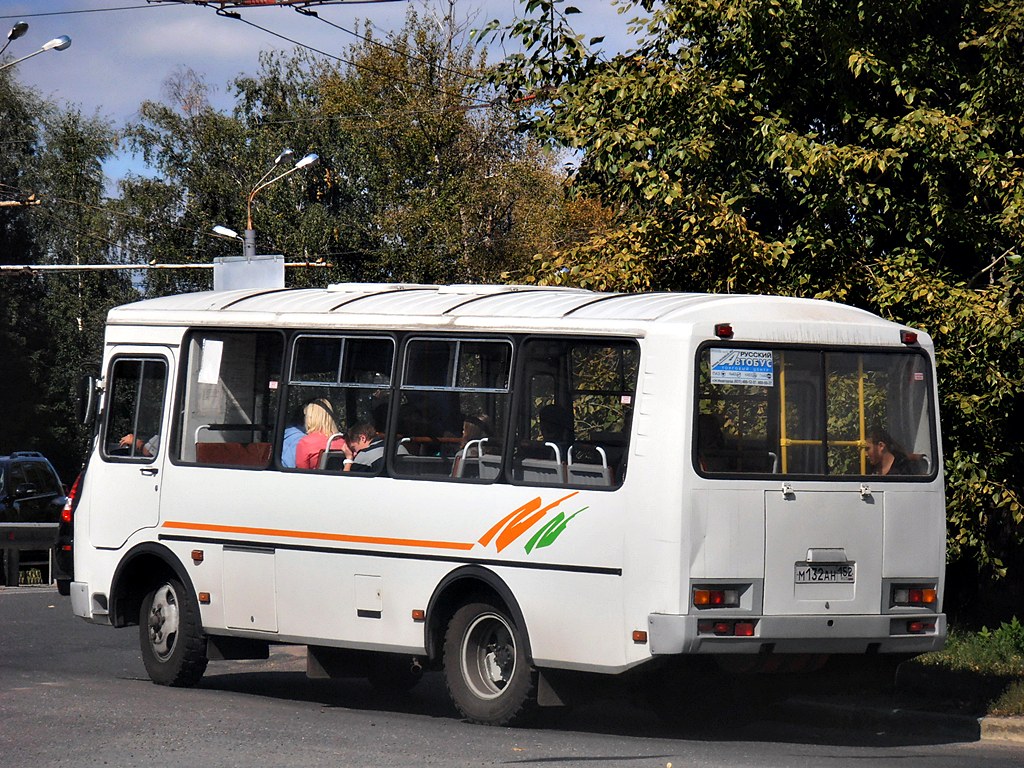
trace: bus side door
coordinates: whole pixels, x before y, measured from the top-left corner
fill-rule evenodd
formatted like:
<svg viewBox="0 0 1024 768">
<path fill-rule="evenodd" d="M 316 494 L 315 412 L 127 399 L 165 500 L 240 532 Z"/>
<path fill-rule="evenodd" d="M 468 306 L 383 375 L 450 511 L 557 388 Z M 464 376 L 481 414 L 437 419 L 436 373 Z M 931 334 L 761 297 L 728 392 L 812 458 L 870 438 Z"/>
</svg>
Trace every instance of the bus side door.
<svg viewBox="0 0 1024 768">
<path fill-rule="evenodd" d="M 100 461 L 91 461 L 89 469 L 89 481 L 94 502 L 89 519 L 89 535 L 92 546 L 103 548 L 119 548 L 136 531 L 157 525 L 159 518 L 160 491 L 167 447 L 166 403 L 169 392 L 169 373 L 173 368 L 173 356 L 169 348 L 155 347 L 123 348 L 111 360 L 106 376 L 106 391 L 98 452 Z"/>
</svg>

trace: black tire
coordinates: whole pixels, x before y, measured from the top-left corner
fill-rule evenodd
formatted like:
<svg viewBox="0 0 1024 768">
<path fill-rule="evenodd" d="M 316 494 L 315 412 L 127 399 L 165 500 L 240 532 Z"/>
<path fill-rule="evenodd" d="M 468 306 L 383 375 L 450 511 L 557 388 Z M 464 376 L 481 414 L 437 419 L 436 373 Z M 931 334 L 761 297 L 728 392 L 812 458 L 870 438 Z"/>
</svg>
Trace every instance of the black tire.
<svg viewBox="0 0 1024 768">
<path fill-rule="evenodd" d="M 208 663 L 206 638 L 201 629 L 197 604 L 188 590 L 174 577 L 163 581 L 144 597 L 140 611 L 140 644 L 144 663 L 151 680 L 157 684 L 178 687 L 191 687 L 202 678 Z"/>
<path fill-rule="evenodd" d="M 474 602 L 461 607 L 450 620 L 445 636 L 443 665 L 446 684 L 450 696 L 458 711 L 470 722 L 498 726 L 522 724 L 536 711 L 537 675 L 526 653 L 526 635 L 504 609 L 485 602 Z"/>
</svg>

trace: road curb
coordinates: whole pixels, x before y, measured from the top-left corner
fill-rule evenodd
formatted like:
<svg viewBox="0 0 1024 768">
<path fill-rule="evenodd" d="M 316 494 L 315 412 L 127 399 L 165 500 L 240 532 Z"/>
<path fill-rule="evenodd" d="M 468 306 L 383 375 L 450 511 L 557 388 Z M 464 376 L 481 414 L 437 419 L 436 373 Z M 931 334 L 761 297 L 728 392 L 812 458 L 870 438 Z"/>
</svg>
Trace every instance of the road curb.
<svg viewBox="0 0 1024 768">
<path fill-rule="evenodd" d="M 967 715 L 898 708 L 859 705 L 854 703 L 838 703 L 806 698 L 794 698 L 781 703 L 775 709 L 775 714 L 795 722 L 817 722 L 830 727 L 941 736 L 964 741 L 975 741 L 985 738 L 1007 739 L 1012 737 L 1005 735 L 985 737 L 981 719 Z M 1024 742 L 1024 718 L 997 718 L 1001 720 L 1020 720 L 1019 738 Z M 1009 733 L 1008 727 L 999 732 Z"/>
<path fill-rule="evenodd" d="M 1010 741 L 1024 743 L 1024 717 L 1007 717 L 987 716 L 980 719 L 980 725 L 981 739 L 986 740 Z"/>
</svg>

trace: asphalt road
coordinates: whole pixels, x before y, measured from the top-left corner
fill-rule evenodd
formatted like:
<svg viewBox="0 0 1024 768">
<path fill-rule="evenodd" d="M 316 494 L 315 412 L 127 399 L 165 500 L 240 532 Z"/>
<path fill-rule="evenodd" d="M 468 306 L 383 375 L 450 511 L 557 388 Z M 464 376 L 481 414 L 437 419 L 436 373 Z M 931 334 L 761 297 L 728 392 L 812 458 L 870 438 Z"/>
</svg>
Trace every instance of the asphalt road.
<svg viewBox="0 0 1024 768">
<path fill-rule="evenodd" d="M 615 699 L 598 700 L 567 712 L 550 711 L 539 727 L 527 729 L 488 728 L 461 723 L 448 703 L 439 675 L 430 674 L 412 693 L 400 699 L 386 699 L 361 680 L 307 681 L 303 656 L 298 649 L 282 648 L 262 662 L 213 662 L 198 689 L 171 689 L 152 685 L 144 673 L 136 628 L 117 630 L 89 625 L 71 615 L 70 602 L 49 588 L 0 589 L 0 768 L 183 766 L 409 767 L 414 766 L 556 766 L 560 768 L 700 766 L 815 768 L 863 766 L 1020 768 L 1024 763 L 1024 745 L 958 741 L 943 733 L 868 732 L 829 727 L 828 721 L 803 724 L 776 720 L 769 708 L 737 723 L 725 712 L 712 710 L 699 722 L 666 726 L 645 709 Z"/>
</svg>

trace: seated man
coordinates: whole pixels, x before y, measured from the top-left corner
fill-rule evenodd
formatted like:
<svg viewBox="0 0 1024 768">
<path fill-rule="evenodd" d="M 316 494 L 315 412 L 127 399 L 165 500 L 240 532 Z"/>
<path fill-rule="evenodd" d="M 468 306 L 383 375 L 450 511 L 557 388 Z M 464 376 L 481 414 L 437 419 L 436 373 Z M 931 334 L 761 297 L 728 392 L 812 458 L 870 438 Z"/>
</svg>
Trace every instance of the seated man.
<svg viewBox="0 0 1024 768">
<path fill-rule="evenodd" d="M 343 449 L 347 457 L 344 461 L 343 471 L 352 471 L 368 473 L 377 473 L 382 469 L 385 460 L 384 443 L 384 438 L 376 432 L 375 428 L 370 423 L 358 423 L 350 428 L 347 433 L 345 445 Z"/>
<path fill-rule="evenodd" d="M 908 455 L 885 429 L 878 427 L 874 427 L 869 431 L 866 449 L 866 457 L 870 466 L 869 473 L 881 475 L 912 475 L 923 474 L 922 457 L 915 455 Z"/>
</svg>

